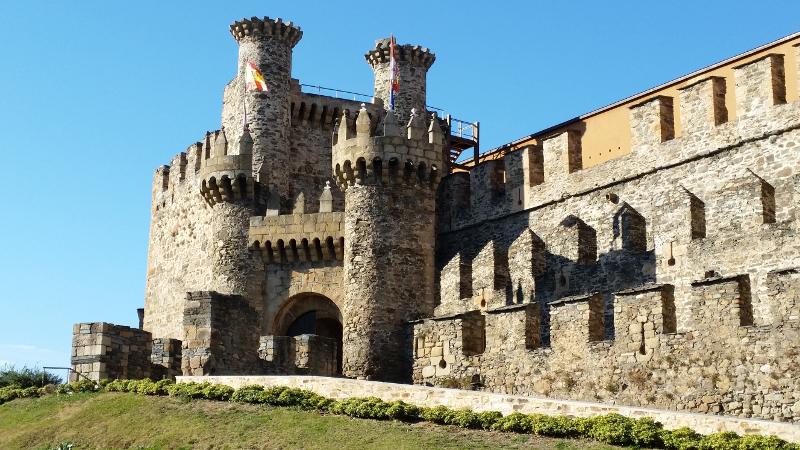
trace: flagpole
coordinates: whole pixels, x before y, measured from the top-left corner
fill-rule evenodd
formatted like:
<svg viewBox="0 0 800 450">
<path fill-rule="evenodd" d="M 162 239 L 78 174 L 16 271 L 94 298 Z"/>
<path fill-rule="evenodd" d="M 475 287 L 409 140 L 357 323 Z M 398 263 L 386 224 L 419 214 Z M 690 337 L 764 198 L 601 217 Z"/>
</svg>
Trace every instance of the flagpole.
<svg viewBox="0 0 800 450">
<path fill-rule="evenodd" d="M 242 73 L 243 79 L 243 133 L 245 132 L 247 123 L 246 98 L 247 86 L 247 75 L 246 77 L 247 69 L 247 60 L 244 68 L 244 72 Z"/>
</svg>

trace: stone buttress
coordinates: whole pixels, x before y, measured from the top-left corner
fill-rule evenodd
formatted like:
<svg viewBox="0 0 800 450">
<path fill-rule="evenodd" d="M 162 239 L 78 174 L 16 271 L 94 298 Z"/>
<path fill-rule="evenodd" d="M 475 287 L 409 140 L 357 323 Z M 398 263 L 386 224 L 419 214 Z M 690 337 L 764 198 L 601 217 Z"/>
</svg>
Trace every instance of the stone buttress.
<svg viewBox="0 0 800 450">
<path fill-rule="evenodd" d="M 333 167 L 337 184 L 345 193 L 345 234 L 344 267 L 346 286 L 343 316 L 344 324 L 343 375 L 351 377 L 387 380 L 399 380 L 410 376 L 410 365 L 406 364 L 407 355 L 404 328 L 406 322 L 434 312 L 434 253 L 435 191 L 440 179 L 441 153 L 444 138 L 435 115 L 428 130 L 413 110 L 407 127 L 399 127 L 394 111 L 386 111 L 384 119 L 373 132 L 367 110 L 362 108 L 354 124 L 346 111 L 342 117 L 334 138 Z"/>
</svg>

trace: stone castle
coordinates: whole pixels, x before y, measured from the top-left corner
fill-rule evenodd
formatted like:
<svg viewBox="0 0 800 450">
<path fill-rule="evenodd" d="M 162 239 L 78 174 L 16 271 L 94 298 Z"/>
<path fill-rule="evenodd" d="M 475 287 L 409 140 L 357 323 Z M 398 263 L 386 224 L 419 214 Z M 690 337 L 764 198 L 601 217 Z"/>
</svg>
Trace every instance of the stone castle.
<svg viewBox="0 0 800 450">
<path fill-rule="evenodd" d="M 426 106 L 426 75 L 436 58 L 428 49 L 407 45 L 395 48 L 401 84 L 394 111 L 389 110 L 389 40 L 380 40 L 365 56 L 375 75 L 374 97 L 367 103 L 303 92 L 299 81 L 291 78 L 292 51 L 303 33 L 289 21 L 255 18 L 234 22 L 230 31 L 239 44 L 238 73 L 223 91 L 222 126 L 155 171 L 146 294 L 139 329 L 100 322 L 74 325 L 73 379 L 159 378 L 187 375 L 309 374 L 422 384 L 787 421 L 800 421 L 800 240 L 797 235 L 800 194 L 799 33 L 485 153 L 478 152 L 478 126 L 439 116 Z M 244 66 L 249 60 L 262 70 L 268 92 L 244 90 Z M 471 148 L 475 156 L 458 164 L 458 155 Z"/>
</svg>

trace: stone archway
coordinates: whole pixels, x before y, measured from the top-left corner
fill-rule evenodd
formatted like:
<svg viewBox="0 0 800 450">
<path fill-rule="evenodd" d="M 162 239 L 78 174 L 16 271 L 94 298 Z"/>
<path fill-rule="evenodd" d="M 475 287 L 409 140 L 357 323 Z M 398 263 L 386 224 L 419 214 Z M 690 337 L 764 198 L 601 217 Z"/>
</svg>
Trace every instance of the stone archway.
<svg viewBox="0 0 800 450">
<path fill-rule="evenodd" d="M 311 293 L 296 294 L 287 300 L 285 304 L 276 314 L 272 323 L 271 334 L 279 336 L 296 336 L 304 334 L 313 334 L 333 339 L 337 342 L 337 372 L 341 373 L 343 337 L 342 315 L 337 305 L 330 299 L 322 295 Z"/>
</svg>

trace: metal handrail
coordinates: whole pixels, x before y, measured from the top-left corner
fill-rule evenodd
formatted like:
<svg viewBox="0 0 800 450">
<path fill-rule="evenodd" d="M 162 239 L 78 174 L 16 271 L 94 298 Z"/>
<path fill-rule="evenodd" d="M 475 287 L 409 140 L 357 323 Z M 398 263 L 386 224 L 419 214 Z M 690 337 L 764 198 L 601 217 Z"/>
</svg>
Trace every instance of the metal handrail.
<svg viewBox="0 0 800 450">
<path fill-rule="evenodd" d="M 68 372 L 66 383 L 69 384 L 69 376 L 73 371 L 74 370 L 70 367 L 58 367 L 49 366 L 45 367 L 42 367 L 43 372 L 42 381 L 42 387 L 44 387 L 44 372 L 46 372 L 46 369 L 54 369 L 67 370 Z M 85 377 L 83 377 L 87 379 L 89 378 Z M 77 373 L 79 372 L 74 372 Z"/>
<path fill-rule="evenodd" d="M 453 118 L 451 118 L 451 135 L 466 139 L 475 140 L 476 134 L 476 124 L 474 123 L 468 122 Z M 457 127 L 452 126 L 457 124 Z"/>
<path fill-rule="evenodd" d="M 353 100 L 357 102 L 356 96 L 360 96 L 362 97 L 369 98 L 370 104 L 375 96 L 364 94 L 358 93 L 331 88 L 314 85 L 302 84 L 301 82 L 300 86 L 310 88 L 314 88 L 318 90 L 317 94 L 320 95 L 322 90 L 330 91 L 334 92 L 334 97 L 339 99 L 338 94 L 341 93 L 348 94 L 353 96 Z M 426 104 L 426 108 L 444 112 L 444 110 L 440 108 L 434 107 Z"/>
<path fill-rule="evenodd" d="M 353 95 L 353 100 L 357 100 L 355 96 L 360 96 L 370 98 L 371 103 L 373 96 L 364 94 L 341 90 L 319 86 L 314 85 L 300 84 L 300 86 L 311 88 L 316 88 L 318 95 L 321 95 L 321 90 L 333 91 L 335 98 L 339 98 L 337 94 L 342 93 L 349 94 Z"/>
</svg>

